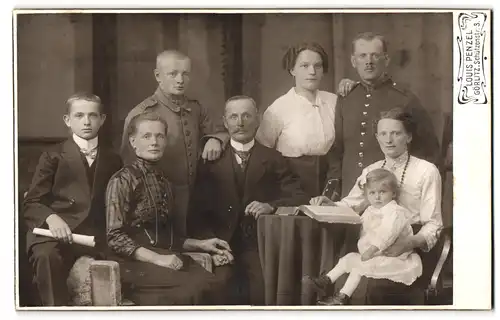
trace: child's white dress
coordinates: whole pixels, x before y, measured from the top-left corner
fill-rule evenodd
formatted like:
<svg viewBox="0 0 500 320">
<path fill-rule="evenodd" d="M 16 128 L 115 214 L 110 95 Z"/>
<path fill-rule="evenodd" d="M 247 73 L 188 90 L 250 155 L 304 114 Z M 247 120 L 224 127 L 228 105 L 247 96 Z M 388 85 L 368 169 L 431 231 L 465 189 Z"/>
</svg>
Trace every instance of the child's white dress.
<svg viewBox="0 0 500 320">
<path fill-rule="evenodd" d="M 400 283 L 411 285 L 422 273 L 422 263 L 418 254 L 412 251 L 405 252 L 397 257 L 391 257 L 383 256 L 382 252 L 393 245 L 403 241 L 414 234 L 410 222 L 411 215 L 408 210 L 398 205 L 395 201 L 392 201 L 379 210 L 369 205 L 361 217 L 362 223 L 361 235 L 358 244 L 358 249 L 360 253 L 350 253 L 340 259 L 339 264 L 344 264 L 345 269 L 349 272 L 356 272 L 363 276 L 378 279 L 388 279 Z M 370 245 L 376 246 L 379 250 L 373 258 L 366 261 L 361 261 L 361 254 L 367 250 Z"/>
</svg>

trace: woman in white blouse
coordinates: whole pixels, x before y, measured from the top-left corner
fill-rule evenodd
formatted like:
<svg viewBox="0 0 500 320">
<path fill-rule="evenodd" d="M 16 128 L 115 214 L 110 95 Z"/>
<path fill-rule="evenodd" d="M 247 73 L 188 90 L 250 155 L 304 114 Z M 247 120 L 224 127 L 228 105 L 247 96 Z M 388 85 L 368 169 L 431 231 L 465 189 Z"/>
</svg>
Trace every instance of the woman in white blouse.
<svg viewBox="0 0 500 320">
<path fill-rule="evenodd" d="M 296 85 L 272 103 L 265 112 L 256 137 L 261 144 L 277 150 L 288 159 L 291 169 L 300 177 L 304 191 L 312 197 L 322 193 L 321 189 L 324 185 L 328 166 L 326 155 L 332 146 L 335 138 L 334 121 L 337 95 L 318 89 L 324 74 L 328 72 L 328 57 L 321 45 L 314 43 L 303 43 L 288 50 L 283 58 L 283 68 L 293 76 Z M 343 81 L 344 88 L 350 88 L 351 82 Z"/>
<path fill-rule="evenodd" d="M 433 248 L 437 241 L 443 225 L 441 210 L 441 176 L 436 166 L 429 162 L 415 157 L 408 154 L 408 146 L 412 139 L 412 134 L 415 130 L 416 125 L 410 115 L 398 107 L 382 114 L 377 124 L 377 131 L 376 136 L 385 159 L 374 163 L 364 169 L 350 193 L 339 202 L 334 202 L 323 196 L 316 197 L 311 200 L 312 205 L 346 205 L 354 209 L 358 212 L 362 212 L 365 207 L 363 191 L 359 187 L 365 179 L 367 173 L 376 168 L 384 168 L 393 172 L 399 180 L 401 189 L 398 202 L 402 206 L 411 212 L 412 224 L 421 226 L 417 233 L 399 246 L 394 246 L 385 254 L 389 256 L 397 256 L 408 250 L 419 248 L 424 251 L 428 251 Z"/>
</svg>

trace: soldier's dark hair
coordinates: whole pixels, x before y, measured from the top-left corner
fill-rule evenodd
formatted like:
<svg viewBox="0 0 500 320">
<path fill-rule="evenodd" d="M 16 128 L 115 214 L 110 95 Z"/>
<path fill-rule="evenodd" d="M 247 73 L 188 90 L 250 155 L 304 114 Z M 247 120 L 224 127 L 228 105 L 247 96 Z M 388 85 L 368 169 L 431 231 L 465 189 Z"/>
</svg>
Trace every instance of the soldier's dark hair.
<svg viewBox="0 0 500 320">
<path fill-rule="evenodd" d="M 168 125 L 166 121 L 158 114 L 155 112 L 144 112 L 146 113 L 141 113 L 133 117 L 130 122 L 128 126 L 128 130 L 127 131 L 128 137 L 130 137 L 134 136 L 137 132 L 137 128 L 140 123 L 144 121 L 148 121 L 159 122 L 163 124 L 165 128 L 165 135 L 167 134 L 168 130 Z"/>
<path fill-rule="evenodd" d="M 77 101 L 82 100 L 86 101 L 93 102 L 99 105 L 99 111 L 102 115 L 103 111 L 103 108 L 101 100 L 97 95 L 91 93 L 85 92 L 79 92 L 72 95 L 67 99 L 66 104 L 66 113 L 68 116 L 71 112 L 71 108 L 74 102 Z"/>
<path fill-rule="evenodd" d="M 360 33 L 353 39 L 352 43 L 352 47 L 351 49 L 353 54 L 355 51 L 355 45 L 358 40 L 363 40 L 370 41 L 376 39 L 381 41 L 382 45 L 383 52 L 386 53 L 388 52 L 388 45 L 386 40 L 384 36 L 380 34 L 372 32 L 362 32 L 364 33 Z"/>
<path fill-rule="evenodd" d="M 387 187 L 390 190 L 395 194 L 395 199 L 397 199 L 399 192 L 399 188 L 398 181 L 395 175 L 391 172 L 385 169 L 381 168 L 377 168 L 367 173 L 366 178 L 366 184 L 362 187 L 366 196 L 367 189 L 376 184 Z"/>
<path fill-rule="evenodd" d="M 411 135 L 415 134 L 417 129 L 417 125 L 413 118 L 412 114 L 400 107 L 396 107 L 388 111 L 381 112 L 379 117 L 374 124 L 374 132 L 377 132 L 377 125 L 380 120 L 385 119 L 390 119 L 397 120 L 401 122 L 407 134 Z"/>
<path fill-rule="evenodd" d="M 299 55 L 302 51 L 309 50 L 318 53 L 321 57 L 324 74 L 328 72 L 328 56 L 322 46 L 317 43 L 313 42 L 304 42 L 289 48 L 284 55 L 282 59 L 282 67 L 288 71 L 292 70 L 295 66 L 297 59 Z"/>
</svg>

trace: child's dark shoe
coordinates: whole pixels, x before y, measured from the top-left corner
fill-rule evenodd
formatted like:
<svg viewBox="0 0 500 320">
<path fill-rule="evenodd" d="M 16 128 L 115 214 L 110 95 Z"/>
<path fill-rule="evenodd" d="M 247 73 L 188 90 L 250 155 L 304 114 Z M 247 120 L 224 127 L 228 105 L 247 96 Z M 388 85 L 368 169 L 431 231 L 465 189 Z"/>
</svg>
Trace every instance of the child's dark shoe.
<svg viewBox="0 0 500 320">
<path fill-rule="evenodd" d="M 318 277 L 314 277 L 308 276 L 307 275 L 302 278 L 302 284 L 303 290 L 315 292 L 318 296 L 320 298 L 325 296 L 328 292 L 329 287 L 332 285 L 330 278 L 325 275 L 322 275 Z"/>
<path fill-rule="evenodd" d="M 338 293 L 338 294 L 329 297 L 323 300 L 318 301 L 317 305 L 329 306 L 340 305 L 349 305 L 350 301 L 350 297 L 347 295 L 342 293 Z"/>
</svg>

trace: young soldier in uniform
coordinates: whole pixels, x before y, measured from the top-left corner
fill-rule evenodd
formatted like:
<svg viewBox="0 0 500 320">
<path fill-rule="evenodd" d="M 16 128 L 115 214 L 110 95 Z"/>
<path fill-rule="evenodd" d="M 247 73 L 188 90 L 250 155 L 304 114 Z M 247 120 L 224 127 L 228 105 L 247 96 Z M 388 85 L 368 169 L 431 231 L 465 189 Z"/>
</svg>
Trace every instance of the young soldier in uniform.
<svg viewBox="0 0 500 320">
<path fill-rule="evenodd" d="M 181 232 L 186 232 L 186 219 L 190 197 L 196 176 L 197 164 L 201 150 L 203 150 L 201 156 L 204 160 L 213 160 L 217 159 L 228 140 L 228 135 L 222 124 L 217 125 L 212 122 L 208 110 L 196 100 L 190 99 L 184 94 L 190 82 L 191 62 L 189 57 L 177 51 L 169 50 L 160 53 L 157 57 L 155 76 L 158 83 L 158 87 L 154 94 L 143 101 L 130 111 L 125 121 L 122 143 L 122 156 L 125 163 L 130 163 L 135 157 L 128 140 L 127 131 L 131 118 L 143 112 L 157 112 L 168 125 L 167 146 L 159 165 L 172 185 L 174 197 L 174 215 L 173 219 L 177 229 Z"/>
</svg>

